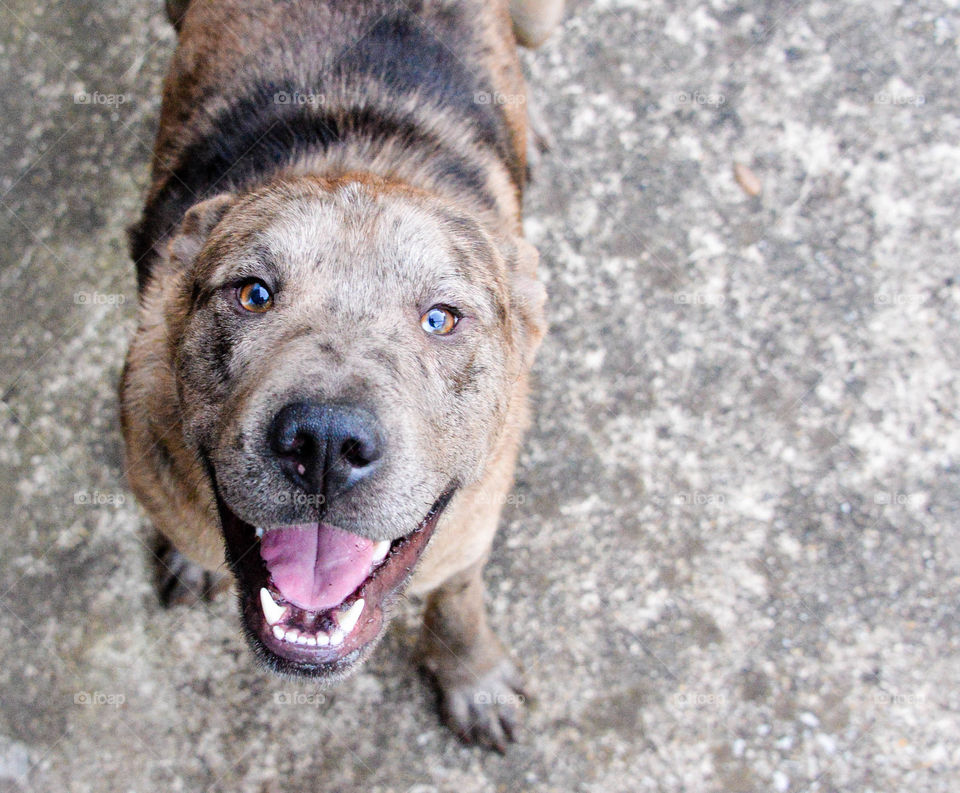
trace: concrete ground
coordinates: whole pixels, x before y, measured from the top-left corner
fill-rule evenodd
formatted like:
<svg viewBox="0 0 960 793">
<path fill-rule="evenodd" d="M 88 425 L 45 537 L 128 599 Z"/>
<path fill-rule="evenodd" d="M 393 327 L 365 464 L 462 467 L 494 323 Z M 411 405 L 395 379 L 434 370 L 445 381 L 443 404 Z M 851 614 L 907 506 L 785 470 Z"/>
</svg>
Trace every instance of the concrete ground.
<svg viewBox="0 0 960 793">
<path fill-rule="evenodd" d="M 462 746 L 436 722 L 432 696 L 411 671 L 417 609 L 411 604 L 364 671 L 331 692 L 266 676 L 239 638 L 233 604 L 163 612 L 152 593 L 146 525 L 122 479 L 115 385 L 134 320 L 134 280 L 123 229 L 138 214 L 158 110 L 160 78 L 175 41 L 156 0 L 52 3 L 0 0 L 0 232 L 2 239 L 0 511 L 0 788 L 18 791 L 457 791 L 691 791 L 954 791 L 960 788 L 960 434 L 958 430 L 960 99 L 957 92 L 960 19 L 956 2 L 761 2 L 757 0 L 578 2 L 553 40 L 526 59 L 534 96 L 557 140 L 529 194 L 527 231 L 542 252 L 553 326 L 537 365 L 536 417 L 488 574 L 493 622 L 528 670 L 535 699 L 519 743 L 504 758 Z"/>
</svg>

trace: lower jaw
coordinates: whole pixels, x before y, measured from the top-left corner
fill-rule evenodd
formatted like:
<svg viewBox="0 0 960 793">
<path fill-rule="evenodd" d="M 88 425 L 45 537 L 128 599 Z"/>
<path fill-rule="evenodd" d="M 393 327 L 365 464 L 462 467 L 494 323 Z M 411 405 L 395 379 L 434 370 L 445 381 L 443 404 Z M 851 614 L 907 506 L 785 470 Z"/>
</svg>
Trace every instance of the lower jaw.
<svg viewBox="0 0 960 793">
<path fill-rule="evenodd" d="M 388 618 L 385 613 L 400 594 L 432 536 L 439 518 L 456 489 L 451 486 L 435 503 L 416 529 L 393 543 L 386 559 L 376 567 L 358 588 L 334 608 L 323 612 L 295 612 L 294 624 L 282 622 L 283 629 L 296 628 L 302 633 L 328 641 L 320 647 L 300 644 L 277 636 L 276 626 L 268 623 L 261 605 L 260 588 L 271 588 L 269 574 L 260 556 L 256 530 L 236 517 L 218 498 L 229 563 L 238 581 L 241 612 L 245 632 L 254 652 L 269 668 L 278 673 L 305 676 L 333 681 L 344 677 L 371 652 L 382 634 Z M 342 613 L 362 599 L 363 603 L 359 617 L 349 631 L 338 630 L 334 612 Z"/>
<path fill-rule="evenodd" d="M 369 654 L 381 637 L 386 621 L 382 606 L 364 604 L 364 614 L 357 626 L 336 645 L 332 644 L 322 647 L 299 645 L 277 637 L 269 624 L 265 620 L 256 598 L 246 594 L 240 600 L 243 620 L 248 640 L 257 656 L 273 671 L 279 673 L 333 680 L 343 677 Z"/>
</svg>

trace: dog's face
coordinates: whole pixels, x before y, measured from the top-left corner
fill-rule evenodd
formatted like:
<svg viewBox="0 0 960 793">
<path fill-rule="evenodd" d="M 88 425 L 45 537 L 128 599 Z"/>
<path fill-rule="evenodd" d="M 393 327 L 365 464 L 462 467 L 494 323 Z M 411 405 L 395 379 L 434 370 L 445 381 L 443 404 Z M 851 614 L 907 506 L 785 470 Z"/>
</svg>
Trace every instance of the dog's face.
<svg viewBox="0 0 960 793">
<path fill-rule="evenodd" d="M 422 193 L 370 181 L 283 180 L 241 200 L 225 194 L 192 208 L 170 248 L 176 283 L 164 309 L 184 436 L 206 466 L 215 493 L 229 561 L 238 581 L 245 626 L 256 650 L 277 669 L 335 678 L 363 657 L 383 630 L 386 606 L 408 578 L 447 503 L 459 488 L 478 480 L 504 426 L 516 382 L 523 377 L 541 333 L 542 290 L 533 277 L 535 254 L 523 240 L 494 241 L 475 220 Z"/>
</svg>

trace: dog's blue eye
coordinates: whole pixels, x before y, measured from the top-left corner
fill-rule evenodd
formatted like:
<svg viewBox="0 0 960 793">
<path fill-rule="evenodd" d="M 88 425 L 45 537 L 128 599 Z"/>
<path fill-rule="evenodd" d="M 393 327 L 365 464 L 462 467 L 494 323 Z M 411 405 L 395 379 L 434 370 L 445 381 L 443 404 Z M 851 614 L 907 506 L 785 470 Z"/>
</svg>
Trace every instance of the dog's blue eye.
<svg viewBox="0 0 960 793">
<path fill-rule="evenodd" d="M 251 312 L 262 313 L 270 309 L 273 304 L 273 296 L 269 289 L 260 281 L 255 280 L 246 283 L 239 288 L 237 294 L 237 298 L 243 308 Z"/>
<path fill-rule="evenodd" d="M 445 335 L 451 332 L 457 324 L 459 318 L 454 312 L 447 308 L 440 306 L 434 306 L 422 315 L 421 320 L 421 327 L 428 333 L 435 335 Z"/>
</svg>

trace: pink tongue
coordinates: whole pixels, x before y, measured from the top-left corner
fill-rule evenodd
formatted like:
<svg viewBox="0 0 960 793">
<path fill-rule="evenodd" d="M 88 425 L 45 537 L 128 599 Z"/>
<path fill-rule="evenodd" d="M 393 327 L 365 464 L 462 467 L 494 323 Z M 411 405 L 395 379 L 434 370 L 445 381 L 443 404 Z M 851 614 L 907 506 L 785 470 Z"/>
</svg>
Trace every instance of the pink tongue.
<svg viewBox="0 0 960 793">
<path fill-rule="evenodd" d="M 319 611 L 339 604 L 363 582 L 372 568 L 373 541 L 325 524 L 305 524 L 288 526 L 268 531 L 262 536 L 260 551 L 274 584 L 284 599 L 301 608 L 311 611 Z"/>
</svg>

